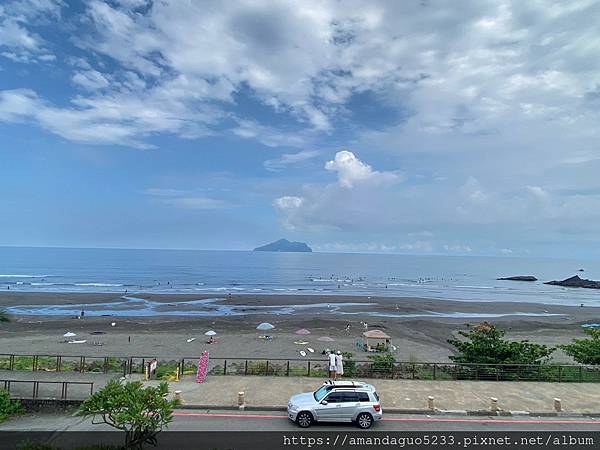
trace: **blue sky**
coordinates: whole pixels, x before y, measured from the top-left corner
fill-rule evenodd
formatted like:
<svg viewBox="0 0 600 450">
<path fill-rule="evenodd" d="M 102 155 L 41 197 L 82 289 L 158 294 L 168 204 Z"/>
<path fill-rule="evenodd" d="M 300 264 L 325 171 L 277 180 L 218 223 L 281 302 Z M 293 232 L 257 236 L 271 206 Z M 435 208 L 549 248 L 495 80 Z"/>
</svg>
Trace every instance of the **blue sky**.
<svg viewBox="0 0 600 450">
<path fill-rule="evenodd" d="M 432 2 L 278 1 L 193 2 L 132 0 L 111 1 L 7 0 L 0 7 L 0 245 L 223 249 L 247 249 L 281 237 L 305 241 L 320 251 L 517 256 L 596 256 L 599 242 L 600 172 L 600 40 L 595 19 L 600 9 L 596 1 L 552 2 L 477 1 L 445 4 Z"/>
</svg>

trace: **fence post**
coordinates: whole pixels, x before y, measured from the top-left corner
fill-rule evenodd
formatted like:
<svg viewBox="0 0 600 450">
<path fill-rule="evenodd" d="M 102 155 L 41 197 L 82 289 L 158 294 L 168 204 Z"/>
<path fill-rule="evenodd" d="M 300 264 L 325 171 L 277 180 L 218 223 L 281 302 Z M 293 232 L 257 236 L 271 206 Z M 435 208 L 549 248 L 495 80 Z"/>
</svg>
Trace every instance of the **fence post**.
<svg viewBox="0 0 600 450">
<path fill-rule="evenodd" d="M 289 376 L 290 370 L 290 362 L 289 360 L 287 361 L 286 376 Z"/>
<path fill-rule="evenodd" d="M 562 366 L 559 366 L 558 377 L 558 382 L 560 383 L 562 380 Z"/>
<path fill-rule="evenodd" d="M 129 365 L 128 372 L 129 370 L 129 375 L 132 375 L 133 371 L 133 359 L 131 356 L 129 359 Z"/>
<path fill-rule="evenodd" d="M 436 380 L 436 370 L 437 364 L 434 363 L 433 366 L 433 380 Z"/>
<path fill-rule="evenodd" d="M 412 378 L 414 381 L 415 377 L 416 365 L 414 362 L 412 365 Z"/>
<path fill-rule="evenodd" d="M 65 386 L 66 388 L 66 382 L 62 382 L 61 391 L 61 399 L 66 399 L 66 392 Z"/>
<path fill-rule="evenodd" d="M 104 360 L 103 373 L 108 373 L 108 357 L 104 357 Z"/>
<path fill-rule="evenodd" d="M 270 361 L 266 360 L 266 364 L 265 373 L 266 371 L 265 375 L 268 375 L 269 371 L 268 368 L 269 370 L 269 362 Z"/>
<path fill-rule="evenodd" d="M 59 372 L 60 370 L 60 358 L 62 357 L 58 356 L 56 358 L 56 372 Z"/>
<path fill-rule="evenodd" d="M 479 379 L 479 365 L 476 365 L 475 368 L 475 380 L 478 381 Z"/>
<path fill-rule="evenodd" d="M 38 356 L 36 355 L 33 356 L 32 365 L 32 371 L 37 371 L 38 360 Z"/>
<path fill-rule="evenodd" d="M 541 380 L 542 365 L 540 365 L 542 364 L 538 365 L 538 381 L 542 381 Z"/>
<path fill-rule="evenodd" d="M 244 375 L 247 375 L 248 373 L 248 360 L 245 360 L 245 366 Z"/>
<path fill-rule="evenodd" d="M 35 381 L 33 383 L 33 388 L 32 397 L 35 398 L 37 397 L 36 392 L 36 387 L 38 383 L 39 382 Z"/>
<path fill-rule="evenodd" d="M 222 374 L 227 375 L 227 361 L 225 358 L 224 363 L 224 373 Z"/>
<path fill-rule="evenodd" d="M 579 366 L 579 382 L 582 382 L 583 380 L 583 376 L 582 371 L 583 367 L 581 366 Z"/>
<path fill-rule="evenodd" d="M 10 356 L 9 369 L 10 371 L 14 370 L 15 360 L 15 356 L 14 354 Z"/>
<path fill-rule="evenodd" d="M 90 395 L 93 395 L 93 392 L 94 384 L 95 383 L 91 382 L 90 387 Z"/>
<path fill-rule="evenodd" d="M 310 376 L 311 372 L 311 368 L 310 361 L 308 361 L 307 364 L 307 376 L 311 377 Z"/>
</svg>

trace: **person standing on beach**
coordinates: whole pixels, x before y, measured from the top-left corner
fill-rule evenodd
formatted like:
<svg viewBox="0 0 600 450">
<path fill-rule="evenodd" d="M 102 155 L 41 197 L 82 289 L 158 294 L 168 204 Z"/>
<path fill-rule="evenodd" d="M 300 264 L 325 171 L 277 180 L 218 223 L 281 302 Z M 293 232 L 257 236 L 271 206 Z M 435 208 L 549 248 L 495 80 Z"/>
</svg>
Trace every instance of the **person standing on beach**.
<svg viewBox="0 0 600 450">
<path fill-rule="evenodd" d="M 336 356 L 333 352 L 329 352 L 328 355 L 329 375 L 330 379 L 335 381 L 336 379 L 337 366 L 336 365 Z"/>
<path fill-rule="evenodd" d="M 338 350 L 336 356 L 335 355 L 336 367 L 336 379 L 342 377 L 344 372 L 343 365 L 343 357 L 341 351 Z"/>
</svg>

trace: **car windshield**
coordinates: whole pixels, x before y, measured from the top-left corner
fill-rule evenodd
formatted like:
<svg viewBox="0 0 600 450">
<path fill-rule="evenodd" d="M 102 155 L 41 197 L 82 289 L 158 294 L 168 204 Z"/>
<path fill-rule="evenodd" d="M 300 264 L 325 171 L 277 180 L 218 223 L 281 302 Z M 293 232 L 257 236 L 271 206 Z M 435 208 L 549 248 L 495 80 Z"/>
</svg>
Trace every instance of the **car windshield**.
<svg viewBox="0 0 600 450">
<path fill-rule="evenodd" d="M 323 386 L 316 391 L 313 394 L 316 401 L 319 402 L 323 399 L 328 392 L 327 386 Z"/>
</svg>

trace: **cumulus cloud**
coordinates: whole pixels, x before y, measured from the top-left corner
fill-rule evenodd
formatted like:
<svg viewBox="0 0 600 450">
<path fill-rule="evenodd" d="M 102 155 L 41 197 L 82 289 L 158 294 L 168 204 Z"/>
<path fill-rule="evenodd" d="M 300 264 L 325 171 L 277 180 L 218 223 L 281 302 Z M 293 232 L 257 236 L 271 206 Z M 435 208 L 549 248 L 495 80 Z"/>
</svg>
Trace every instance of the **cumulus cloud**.
<svg viewBox="0 0 600 450">
<path fill-rule="evenodd" d="M 345 150 L 337 152 L 334 159 L 327 162 L 325 166 L 326 170 L 337 172 L 339 185 L 346 188 L 351 188 L 360 183 L 385 184 L 393 183 L 399 180 L 399 176 L 391 172 L 381 172 L 373 170 L 371 166 L 361 161 L 350 151 Z"/>
</svg>

